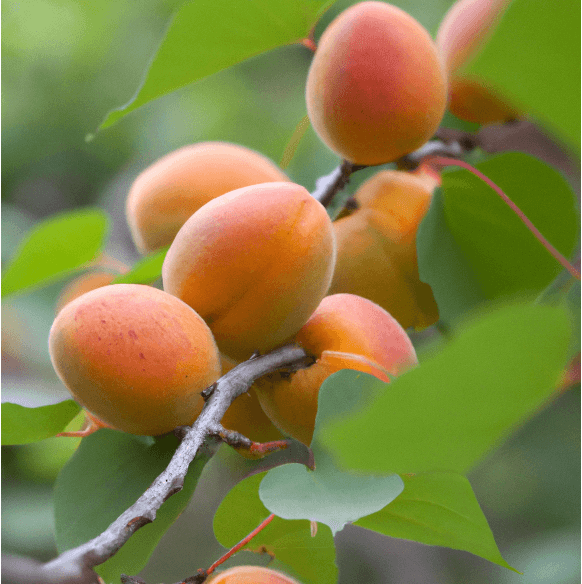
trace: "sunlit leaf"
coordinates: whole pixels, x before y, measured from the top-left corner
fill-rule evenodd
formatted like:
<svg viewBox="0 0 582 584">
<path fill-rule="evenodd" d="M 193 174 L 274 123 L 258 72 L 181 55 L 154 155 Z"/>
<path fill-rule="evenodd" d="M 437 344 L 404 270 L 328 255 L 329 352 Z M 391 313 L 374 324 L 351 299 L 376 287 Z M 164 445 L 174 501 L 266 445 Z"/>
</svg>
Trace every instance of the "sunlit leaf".
<svg viewBox="0 0 582 584">
<path fill-rule="evenodd" d="M 2 403 L 1 408 L 2 432 L 2 445 L 31 443 L 51 437 L 64 430 L 69 423 L 79 412 L 80 408 L 78 404 L 72 400 L 67 400 L 56 404 L 31 408 L 11 403 Z"/>
</svg>

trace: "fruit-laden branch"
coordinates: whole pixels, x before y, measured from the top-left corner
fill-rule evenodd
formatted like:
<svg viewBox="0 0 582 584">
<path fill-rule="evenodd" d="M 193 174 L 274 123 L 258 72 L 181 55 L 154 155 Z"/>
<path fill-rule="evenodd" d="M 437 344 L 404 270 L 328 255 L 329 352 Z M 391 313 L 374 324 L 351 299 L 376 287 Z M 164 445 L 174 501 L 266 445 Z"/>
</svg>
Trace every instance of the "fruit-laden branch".
<svg viewBox="0 0 582 584">
<path fill-rule="evenodd" d="M 185 428 L 181 442 L 167 467 L 137 501 L 120 516 L 100 535 L 78 547 L 67 551 L 48 563 L 40 564 L 32 560 L 7 556 L 2 562 L 2 577 L 16 584 L 42 583 L 47 584 L 99 584 L 98 575 L 91 569 L 114 555 L 139 528 L 155 520 L 157 511 L 167 498 L 181 490 L 190 464 L 203 445 L 207 437 L 215 435 L 222 417 L 234 399 L 247 391 L 256 380 L 264 375 L 278 371 L 293 371 L 309 366 L 313 361 L 301 347 L 288 345 L 261 356 L 253 357 L 235 367 L 212 385 L 207 392 L 209 396 L 201 413 L 192 426 Z"/>
<path fill-rule="evenodd" d="M 570 154 L 532 122 L 522 120 L 485 126 L 475 133 L 442 127 L 437 130 L 433 139 L 418 149 L 397 160 L 396 165 L 402 169 L 413 170 L 419 166 L 423 160 L 429 156 L 441 156 L 459 158 L 477 148 L 491 154 L 509 151 L 520 151 L 534 156 L 563 172 L 577 188 L 579 183 L 579 170 Z M 357 165 L 344 161 L 330 173 L 317 179 L 316 188 L 311 194 L 325 207 L 329 205 L 337 193 L 341 191 L 349 181 L 351 173 L 368 167 L 364 165 Z"/>
</svg>

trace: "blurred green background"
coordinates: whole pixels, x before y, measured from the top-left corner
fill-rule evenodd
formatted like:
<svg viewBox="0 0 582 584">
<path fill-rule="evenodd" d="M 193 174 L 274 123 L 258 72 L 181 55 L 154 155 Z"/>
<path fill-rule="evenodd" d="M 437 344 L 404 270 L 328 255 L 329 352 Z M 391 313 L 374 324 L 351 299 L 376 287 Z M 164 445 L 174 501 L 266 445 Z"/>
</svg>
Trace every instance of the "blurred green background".
<svg viewBox="0 0 582 584">
<path fill-rule="evenodd" d="M 151 162 L 182 145 L 204 140 L 226 140 L 254 148 L 278 162 L 296 126 L 305 114 L 303 91 L 312 52 L 300 45 L 284 47 L 256 57 L 148 104 L 85 143 L 85 135 L 94 132 L 109 110 L 128 101 L 137 88 L 156 49 L 178 0 L 92 0 L 86 3 L 75 0 L 6 0 L 2 5 L 3 90 L 2 175 L 2 263 L 3 267 L 27 229 L 47 215 L 92 204 L 105 209 L 113 219 L 107 253 L 128 264 L 138 259 L 125 222 L 124 203 L 131 182 Z M 568 584 L 580 581 L 580 399 L 579 386 L 564 394 L 525 426 L 469 477 L 505 559 L 526 575 L 513 574 L 469 554 L 390 539 L 349 526 L 336 537 L 341 583 L 527 583 Z M 52 438 L 32 445 L 2 448 L 2 550 L 47 560 L 55 555 L 51 493 L 56 475 L 76 446 L 77 440 Z M 54 403 L 68 397 L 49 363 L 47 339 L 62 282 L 36 292 L 9 299 L 2 306 L 2 399 L 29 406 Z M 177 581 L 208 565 L 221 554 L 211 530 L 212 511 L 248 465 L 224 447 L 207 468 L 189 508 L 166 535 L 142 575 L 148 582 Z M 293 180 L 313 191 L 316 178 L 331 171 L 339 163 L 309 128 L 287 172 Z M 410 0 L 397 2 L 434 34 L 450 0 Z M 316 39 L 332 17 L 354 2 L 337 2 L 317 26 Z M 358 173 L 348 188 L 351 193 L 372 171 Z M 266 561 L 243 553 L 230 563 Z"/>
</svg>

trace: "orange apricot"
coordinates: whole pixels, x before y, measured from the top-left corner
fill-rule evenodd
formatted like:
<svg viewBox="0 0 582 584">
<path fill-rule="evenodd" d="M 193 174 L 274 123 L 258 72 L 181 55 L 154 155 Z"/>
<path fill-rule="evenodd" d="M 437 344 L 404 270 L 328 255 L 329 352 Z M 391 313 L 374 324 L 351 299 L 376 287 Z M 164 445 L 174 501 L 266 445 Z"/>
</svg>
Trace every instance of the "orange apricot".
<svg viewBox="0 0 582 584">
<path fill-rule="evenodd" d="M 456 77 L 451 80 L 449 98 L 449 110 L 458 118 L 468 122 L 476 123 L 480 125 L 514 120 L 520 118 L 520 112 L 505 98 L 482 82 L 473 78 L 461 77 Z"/>
<path fill-rule="evenodd" d="M 331 222 L 323 206 L 302 187 L 292 183 L 277 182 L 261 184 L 238 189 L 214 199 L 196 212 L 179 231 L 168 251 L 162 269 L 163 289 L 186 302 L 206 321 L 213 333 L 220 351 L 235 360 L 246 360 L 254 351 L 266 352 L 287 341 L 300 329 L 325 295 L 331 281 L 335 259 L 335 242 Z"/>
<path fill-rule="evenodd" d="M 299 584 L 296 580 L 278 571 L 263 567 L 251 566 L 238 566 L 219 573 L 208 581 L 208 584 Z"/>
<path fill-rule="evenodd" d="M 437 33 L 436 42 L 445 64 L 447 71 L 453 73 L 460 69 L 474 58 L 492 35 L 495 27 L 511 0 L 458 0 L 451 7 L 442 20 Z"/>
<path fill-rule="evenodd" d="M 411 16 L 399 8 L 383 2 L 367 1 L 353 5 L 343 12 L 327 27 L 320 40 L 307 77 L 306 98 L 308 115 L 317 134 L 328 147 L 342 157 L 354 163 L 371 165 L 391 162 L 422 146 L 435 132 L 444 114 L 447 94 L 446 78 L 435 44 L 426 30 Z"/>
<path fill-rule="evenodd" d="M 463 74 L 462 69 L 475 58 L 492 35 L 510 0 L 459 0 L 452 6 L 443 19 L 439 28 L 436 39 L 438 48 L 450 78 L 449 87 L 449 110 L 460 119 L 474 123 L 483 124 L 507 121 L 519 117 L 519 112 L 509 101 L 481 80 Z"/>
<path fill-rule="evenodd" d="M 434 189 L 440 182 L 439 175 L 422 165 L 415 173 L 399 171 L 382 171 L 374 175 L 359 188 L 354 197 L 359 206 L 355 212 L 333 223 L 337 245 L 336 265 L 329 294 L 348 293 L 364 297 L 378 304 L 393 316 L 403 328 L 425 328 L 438 320 L 438 309 L 429 285 L 420 280 L 417 261 L 416 238 L 418 227 L 429 207 Z"/>
<path fill-rule="evenodd" d="M 221 421 L 222 426 L 228 429 L 233 430 L 245 436 L 255 442 L 266 442 L 279 440 L 283 439 L 283 435 L 274 425 L 262 409 L 254 388 L 250 388 L 249 391 L 236 398 L 224 415 Z M 223 375 L 232 369 L 237 363 L 221 355 L 222 373 Z M 245 457 L 245 450 L 240 450 L 241 454 Z"/>
<path fill-rule="evenodd" d="M 239 145 L 221 142 L 203 142 L 183 147 L 163 157 L 150 166 L 137 177 L 130 190 L 126 204 L 126 215 L 135 245 L 141 253 L 148 253 L 170 244 L 181 227 L 191 215 L 207 202 L 225 193 L 242 187 L 265 182 L 288 181 L 288 177 L 269 159 L 254 151 Z"/>
<path fill-rule="evenodd" d="M 201 317 L 184 302 L 165 292 L 148 286 L 133 284 L 114 284 L 90 291 L 67 304 L 56 316 L 49 335 L 49 351 L 55 371 L 77 402 L 106 425 L 130 433 L 142 435 L 157 435 L 168 432 L 180 425 L 193 424 L 204 404 L 200 392 L 220 377 L 219 353 L 211 333 Z"/>
<path fill-rule="evenodd" d="M 316 363 L 310 367 L 298 371 L 288 376 L 273 374 L 259 379 L 254 385 L 262 407 L 269 417 L 281 430 L 307 445 L 311 442 L 316 418 L 318 395 L 321 385 L 329 375 L 342 369 L 351 369 L 371 374 L 386 382 L 417 364 L 415 349 L 405 331 L 392 316 L 379 306 L 364 298 L 349 294 L 336 294 L 323 299 L 316 311 L 294 338 L 310 354 L 316 358 Z"/>
</svg>

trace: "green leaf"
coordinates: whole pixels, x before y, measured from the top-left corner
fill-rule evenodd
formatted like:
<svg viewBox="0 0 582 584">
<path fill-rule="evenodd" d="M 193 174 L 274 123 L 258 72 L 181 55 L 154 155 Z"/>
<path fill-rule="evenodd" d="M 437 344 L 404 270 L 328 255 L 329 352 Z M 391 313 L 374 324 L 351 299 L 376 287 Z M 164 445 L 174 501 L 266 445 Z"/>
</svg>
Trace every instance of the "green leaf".
<svg viewBox="0 0 582 584">
<path fill-rule="evenodd" d="M 168 246 L 138 261 L 133 267 L 131 271 L 125 274 L 118 276 L 112 283 L 116 284 L 121 283 L 150 284 L 161 277 L 161 271 L 165 256 L 170 246 Z"/>
<path fill-rule="evenodd" d="M 468 260 L 464 255 L 447 224 L 444 199 L 442 191 L 439 187 L 434 193 L 429 210 L 419 227 L 417 234 L 417 244 L 419 275 L 422 281 L 430 284 L 431 288 L 439 309 L 439 318 L 443 321 L 450 321 L 485 301 L 486 297 L 475 277 Z"/>
<path fill-rule="evenodd" d="M 436 472 L 402 477 L 404 483 L 404 490 L 393 502 L 378 512 L 358 520 L 354 524 L 392 537 L 410 540 L 430 545 L 437 545 L 470 552 L 501 566 L 514 570 L 503 558 L 500 553 L 486 519 L 478 503 L 469 481 L 463 475 L 447 472 Z"/>
<path fill-rule="evenodd" d="M 247 549 L 258 550 L 263 546 L 294 572 L 297 579 L 306 584 L 337 584 L 338 572 L 335 562 L 335 547 L 331 531 L 325 526 L 319 525 L 315 537 L 311 537 L 310 524 L 307 520 L 287 521 L 277 517 L 248 544 Z M 236 544 L 271 514 L 261 502 L 258 495 L 259 485 L 266 473 L 260 473 L 243 480 L 232 489 L 221 503 L 214 517 L 214 532 L 217 539 L 224 547 L 229 548 Z"/>
<path fill-rule="evenodd" d="M 548 4 L 547 0 L 512 0 L 489 42 L 467 69 L 467 73 L 481 78 L 508 98 L 526 113 L 534 116 L 574 147 L 580 149 L 580 3 L 576 0 L 562 0 Z"/>
<path fill-rule="evenodd" d="M 78 404 L 72 400 L 67 400 L 56 404 L 31 408 L 11 403 L 2 403 L 1 412 L 2 434 L 2 445 L 8 445 L 25 444 L 42 440 L 54 436 L 63 430 L 79 412 L 80 408 Z"/>
<path fill-rule="evenodd" d="M 419 271 L 421 279 L 431 285 L 442 319 L 450 319 L 477 305 L 484 299 L 491 300 L 518 295 L 539 294 L 561 271 L 562 267 L 493 190 L 477 177 L 465 170 L 452 170 L 442 173 L 442 193 L 436 193 L 428 213 L 421 225 L 417 236 Z M 503 189 L 549 241 L 566 257 L 570 256 L 578 240 L 579 225 L 574 196 L 568 184 L 558 172 L 535 158 L 521 153 L 505 153 L 480 163 L 475 166 Z"/>
<path fill-rule="evenodd" d="M 107 429 L 102 429 L 83 439 L 78 449 L 57 477 L 54 494 L 56 542 L 59 552 L 75 547 L 92 539 L 101 533 L 142 495 L 154 480 L 167 466 L 178 444 L 178 440 L 171 435 L 156 439 L 151 437 L 137 436 Z M 207 461 L 207 457 L 197 457 L 190 467 L 183 489 L 168 499 L 159 510 L 155 521 L 138 530 L 114 557 L 97 567 L 97 571 L 107 583 L 119 582 L 120 573 L 136 574 L 142 569 L 162 536 L 186 506 L 193 492 L 202 469 Z"/>
<path fill-rule="evenodd" d="M 148 102 L 251 57 L 280 46 L 298 42 L 307 36 L 321 14 L 332 2 L 328 0 L 249 0 L 235 3 L 231 0 L 197 0 L 184 3 L 177 11 L 151 64 L 144 83 L 128 104 L 109 113 L 99 129 L 107 128 L 124 116 Z"/>
<path fill-rule="evenodd" d="M 280 466 L 270 470 L 261 484 L 259 492 L 261 500 L 270 511 L 286 519 L 308 519 L 327 524 L 334 535 L 344 527 L 346 523 L 353 521 L 383 507 L 401 493 L 403 486 L 400 476 L 393 474 L 386 477 L 362 477 L 338 469 L 331 458 L 325 452 L 319 452 L 316 458 L 316 469 L 312 471 L 297 463 Z"/>
<path fill-rule="evenodd" d="M 320 388 L 318 399 L 318 410 L 311 448 L 315 462 L 315 470 L 311 470 L 300 464 L 288 464 L 271 469 L 262 481 L 259 491 L 260 500 L 271 512 L 286 519 L 309 519 L 327 524 L 334 535 L 348 523 L 381 509 L 401 493 L 404 486 L 400 477 L 394 473 L 387 476 L 363 476 L 339 469 L 319 441 L 320 428 L 328 422 L 355 409 L 360 409 L 372 399 L 373 393 L 362 391 L 362 386 L 332 381 L 332 375 Z"/>
<path fill-rule="evenodd" d="M 559 275 L 542 293 L 537 300 L 538 303 L 554 306 L 561 306 L 566 309 L 571 316 L 571 321 L 573 325 L 573 331 L 569 351 L 569 356 L 573 357 L 580 352 L 581 330 L 581 283 L 572 276 L 568 271 L 564 270 Z"/>
<path fill-rule="evenodd" d="M 383 392 L 363 411 L 351 417 L 334 421 L 322 428 L 319 438 L 343 466 L 368 472 L 394 472 L 403 473 L 448 470 L 464 474 L 487 453 L 497 446 L 521 423 L 534 414 L 552 395 L 566 360 L 571 329 L 566 312 L 559 308 L 534 305 L 516 305 L 481 314 L 480 318 L 460 329 L 457 334 L 440 352 L 390 383 L 389 390 Z M 356 372 L 345 371 L 337 373 L 355 386 L 360 384 L 377 385 L 383 383 L 370 376 L 357 376 Z"/>
<path fill-rule="evenodd" d="M 85 209 L 51 217 L 35 226 L 24 239 L 2 277 L 2 297 L 54 282 L 95 259 L 103 244 L 108 228 L 108 217 L 99 209 Z"/>
</svg>

